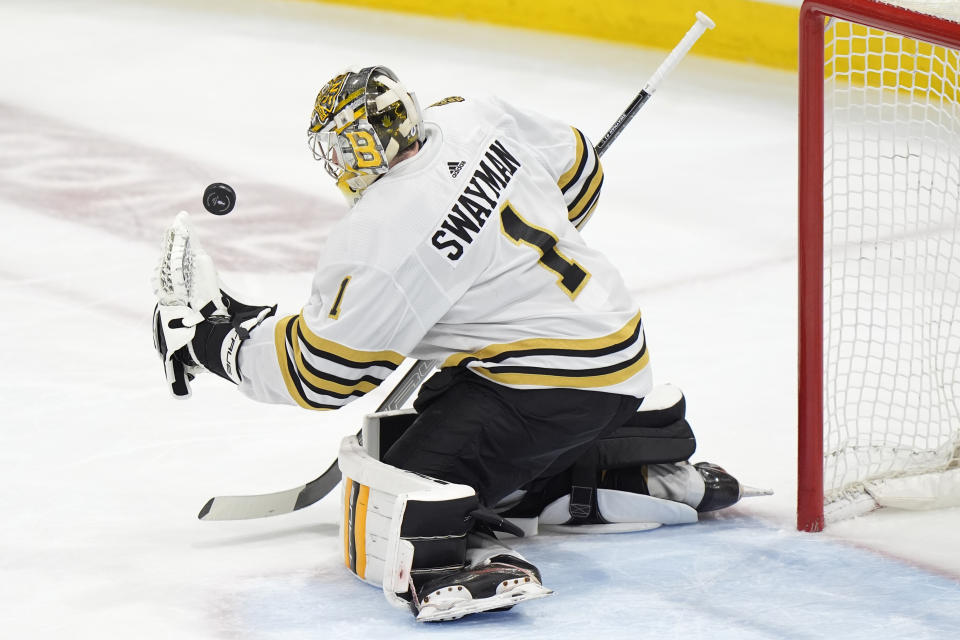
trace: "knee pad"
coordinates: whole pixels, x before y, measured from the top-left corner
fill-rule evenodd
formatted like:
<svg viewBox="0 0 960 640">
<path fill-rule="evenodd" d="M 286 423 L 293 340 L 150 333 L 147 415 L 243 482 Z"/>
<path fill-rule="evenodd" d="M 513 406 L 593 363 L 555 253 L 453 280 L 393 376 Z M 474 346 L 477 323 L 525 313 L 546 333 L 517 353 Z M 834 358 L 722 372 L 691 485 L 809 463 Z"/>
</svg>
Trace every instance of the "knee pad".
<svg viewBox="0 0 960 640">
<path fill-rule="evenodd" d="M 681 390 L 673 385 L 659 385 L 645 397 L 637 411 L 627 422 L 612 433 L 596 442 L 595 454 L 601 469 L 625 469 L 647 464 L 677 462 L 689 459 L 696 450 L 696 440 L 693 432 L 685 417 L 685 399 Z"/>
<path fill-rule="evenodd" d="M 697 521 L 697 511 L 688 505 L 648 495 L 644 470 L 646 465 L 686 461 L 692 456 L 696 448 L 695 436 L 685 417 L 685 400 L 681 391 L 673 385 L 659 385 L 645 397 L 638 410 L 626 423 L 610 434 L 600 439 L 566 472 L 533 484 L 520 502 L 501 513 L 504 517 L 520 520 L 536 519 L 538 525 L 588 525 L 570 529 L 584 532 L 596 530 L 619 531 L 653 528 L 662 524 L 677 524 Z"/>
</svg>

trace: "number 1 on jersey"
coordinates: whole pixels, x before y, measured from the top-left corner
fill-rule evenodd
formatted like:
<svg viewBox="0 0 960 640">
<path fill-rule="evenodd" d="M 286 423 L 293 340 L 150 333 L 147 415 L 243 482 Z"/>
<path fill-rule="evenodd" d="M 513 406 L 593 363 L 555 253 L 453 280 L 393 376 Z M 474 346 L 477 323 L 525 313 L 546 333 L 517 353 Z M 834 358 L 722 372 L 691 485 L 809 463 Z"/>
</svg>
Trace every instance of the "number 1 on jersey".
<svg viewBox="0 0 960 640">
<path fill-rule="evenodd" d="M 539 263 L 545 268 L 555 273 L 558 277 L 557 284 L 571 299 L 575 299 L 591 276 L 581 265 L 565 256 L 557 250 L 558 238 L 547 230 L 533 225 L 521 217 L 508 201 L 501 207 L 501 227 L 504 234 L 513 242 L 518 245 L 524 244 L 533 248 L 540 253 Z"/>
</svg>

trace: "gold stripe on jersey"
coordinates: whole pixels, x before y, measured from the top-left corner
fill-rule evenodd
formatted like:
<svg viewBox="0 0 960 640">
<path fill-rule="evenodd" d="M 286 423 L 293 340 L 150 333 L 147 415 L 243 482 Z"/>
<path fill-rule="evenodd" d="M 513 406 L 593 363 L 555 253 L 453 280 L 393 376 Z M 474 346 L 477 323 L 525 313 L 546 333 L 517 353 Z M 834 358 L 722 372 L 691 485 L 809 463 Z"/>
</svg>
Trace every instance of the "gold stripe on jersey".
<svg viewBox="0 0 960 640">
<path fill-rule="evenodd" d="M 354 397 L 359 397 L 376 388 L 387 376 L 378 376 L 362 372 L 378 366 L 392 370 L 402 361 L 402 356 L 393 352 L 367 352 L 354 350 L 312 334 L 314 346 L 306 338 L 307 330 L 302 315 L 289 316 L 278 321 L 275 331 L 275 345 L 281 372 L 287 391 L 297 404 L 304 408 L 318 410 L 336 409 L 346 404 Z M 355 379 L 344 378 L 322 370 L 321 366 L 324 362 L 356 368 L 361 375 Z M 347 359 L 345 355 L 365 354 L 361 361 Z M 321 350 L 314 347 L 320 343 L 328 349 Z M 303 346 L 309 355 L 305 357 Z M 324 395 L 330 400 L 322 401 Z"/>
<path fill-rule="evenodd" d="M 594 200 L 594 202 L 586 212 L 581 216 L 579 220 L 573 221 L 576 228 L 579 229 L 588 221 L 593 214 L 596 209 L 597 201 L 598 200 Z"/>
<path fill-rule="evenodd" d="M 275 327 L 275 346 L 280 370 L 286 389 L 293 400 L 300 406 L 307 409 L 321 410 L 328 407 L 315 407 L 306 397 L 299 384 L 295 366 L 287 352 L 287 342 L 286 337 L 288 328 L 297 316 L 288 316 L 279 320 Z"/>
<path fill-rule="evenodd" d="M 603 172 L 599 157 L 594 148 L 590 146 L 584 134 L 577 129 L 573 128 L 576 144 L 575 159 L 570 169 L 561 176 L 557 183 L 564 195 L 567 206 L 569 220 L 578 228 L 584 223 L 587 215 L 596 204 L 603 181 Z"/>
<path fill-rule="evenodd" d="M 598 161 L 591 179 L 580 193 L 568 206 L 568 217 L 578 228 L 582 225 L 584 220 L 578 220 L 584 215 L 584 211 L 589 211 L 595 206 L 601 189 L 604 177 L 602 167 Z"/>
<path fill-rule="evenodd" d="M 381 351 L 367 351 L 353 349 L 314 334 L 309 327 L 302 313 L 297 317 L 299 332 L 311 352 L 324 357 L 336 356 L 339 363 L 355 367 L 383 366 L 389 368 L 394 369 L 403 362 L 404 356 L 396 352 L 387 350 Z"/>
<path fill-rule="evenodd" d="M 496 382 L 511 385 L 530 385 L 546 387 L 599 388 L 612 386 L 626 381 L 645 368 L 650 361 L 645 342 L 638 355 L 614 366 L 590 370 L 560 372 L 555 369 L 524 367 L 527 371 L 519 372 L 515 371 L 497 372 L 498 368 L 472 367 L 473 370 Z M 503 369 L 518 369 L 521 367 L 503 367 Z"/>
<path fill-rule="evenodd" d="M 574 162 L 569 170 L 559 177 L 558 185 L 562 191 L 565 191 L 576 178 L 582 170 L 586 159 L 584 155 L 584 151 L 586 146 L 583 134 L 577 128 L 572 128 L 576 142 L 576 149 Z"/>
<path fill-rule="evenodd" d="M 554 355 L 570 357 L 596 357 L 604 352 L 615 353 L 626 348 L 635 343 L 642 333 L 641 324 L 642 315 L 640 311 L 620 329 L 608 335 L 596 338 L 578 339 L 556 338 L 543 338 L 527 339 L 509 343 L 491 345 L 473 353 L 460 353 L 452 355 L 445 360 L 442 367 L 461 366 L 473 361 L 493 362 L 510 358 L 539 355 Z"/>
<path fill-rule="evenodd" d="M 342 399 L 354 395 L 359 397 L 376 388 L 383 379 L 371 376 L 367 376 L 355 381 L 342 378 L 325 372 L 305 361 L 300 346 L 300 341 L 298 340 L 293 343 L 294 359 L 297 375 L 308 384 L 309 390 Z"/>
</svg>

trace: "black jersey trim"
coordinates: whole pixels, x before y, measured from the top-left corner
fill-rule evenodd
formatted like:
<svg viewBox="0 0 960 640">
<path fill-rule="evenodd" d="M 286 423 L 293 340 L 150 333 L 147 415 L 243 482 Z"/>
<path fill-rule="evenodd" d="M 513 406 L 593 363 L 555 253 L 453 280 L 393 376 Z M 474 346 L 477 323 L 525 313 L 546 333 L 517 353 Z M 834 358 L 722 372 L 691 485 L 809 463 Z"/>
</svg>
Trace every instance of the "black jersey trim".
<svg viewBox="0 0 960 640">
<path fill-rule="evenodd" d="M 611 334 L 598 338 L 576 339 L 541 339 L 523 340 L 511 343 L 492 345 L 472 353 L 462 353 L 451 356 L 444 362 L 443 366 L 459 366 L 478 361 L 494 363 L 501 362 L 507 359 L 534 356 L 549 355 L 580 358 L 599 357 L 623 351 L 633 345 L 642 334 L 642 315 L 638 311 L 622 328 Z"/>
<path fill-rule="evenodd" d="M 287 337 L 295 316 L 289 316 L 278 321 L 275 330 L 275 345 L 281 374 L 288 392 L 292 399 L 301 407 L 314 410 L 330 410 L 337 409 L 341 405 L 329 405 L 317 402 L 308 398 L 303 388 L 296 366 L 287 349 Z"/>
<path fill-rule="evenodd" d="M 597 388 L 612 386 L 626 381 L 647 367 L 649 359 L 645 341 L 642 347 L 634 356 L 616 364 L 591 369 L 573 370 L 549 369 L 537 367 L 504 366 L 494 367 L 471 367 L 472 370 L 496 382 L 509 385 L 528 385 L 548 387 Z"/>
<path fill-rule="evenodd" d="M 561 176 L 558 185 L 562 192 L 564 193 L 578 181 L 586 166 L 588 159 L 591 155 L 595 155 L 595 151 L 590 146 L 584 135 L 579 129 L 573 128 L 576 138 L 576 146 L 575 159 L 571 170 Z"/>
<path fill-rule="evenodd" d="M 593 173 L 586 181 L 582 191 L 578 195 L 568 206 L 568 216 L 571 222 L 575 222 L 583 213 L 596 203 L 603 185 L 604 177 L 601 165 L 598 162 Z"/>
<path fill-rule="evenodd" d="M 297 317 L 297 330 L 299 338 L 305 347 L 313 354 L 346 366 L 356 368 L 364 368 L 379 366 L 394 370 L 403 362 L 404 358 L 401 354 L 389 350 L 379 351 L 367 351 L 350 348 L 331 340 L 318 336 L 311 331 L 302 313 Z"/>
</svg>

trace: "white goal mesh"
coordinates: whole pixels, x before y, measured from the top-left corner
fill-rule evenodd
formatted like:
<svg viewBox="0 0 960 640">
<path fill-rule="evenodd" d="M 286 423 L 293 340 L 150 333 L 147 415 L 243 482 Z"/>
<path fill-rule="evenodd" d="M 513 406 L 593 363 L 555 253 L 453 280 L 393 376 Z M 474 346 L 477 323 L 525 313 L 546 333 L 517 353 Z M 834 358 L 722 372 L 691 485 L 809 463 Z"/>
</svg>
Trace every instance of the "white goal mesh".
<svg viewBox="0 0 960 640">
<path fill-rule="evenodd" d="M 891 479 L 940 472 L 957 466 L 960 441 L 960 132 L 960 53 L 955 50 L 834 18 L 826 22 L 824 90 L 824 322 L 823 326 L 824 502 L 828 522 L 874 507 L 883 484 Z M 958 13 L 957 3 L 896 2 L 913 7 L 922 3 L 937 14 L 942 7 Z"/>
</svg>

